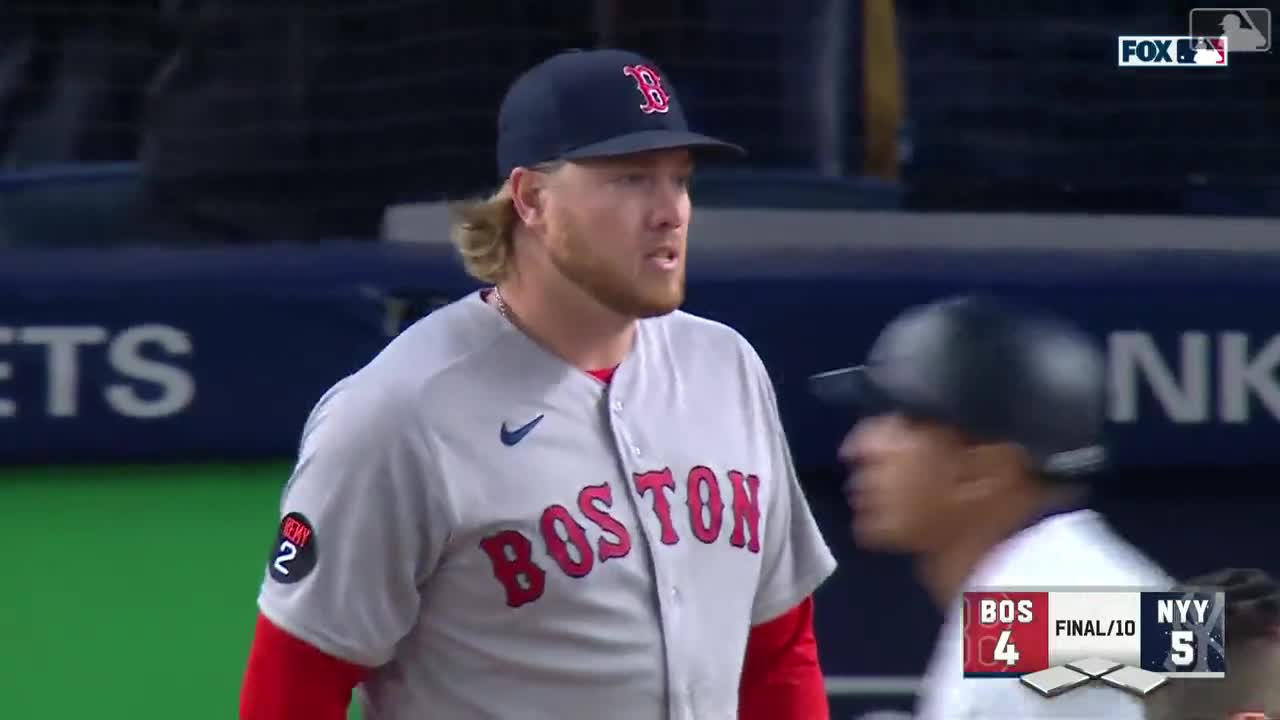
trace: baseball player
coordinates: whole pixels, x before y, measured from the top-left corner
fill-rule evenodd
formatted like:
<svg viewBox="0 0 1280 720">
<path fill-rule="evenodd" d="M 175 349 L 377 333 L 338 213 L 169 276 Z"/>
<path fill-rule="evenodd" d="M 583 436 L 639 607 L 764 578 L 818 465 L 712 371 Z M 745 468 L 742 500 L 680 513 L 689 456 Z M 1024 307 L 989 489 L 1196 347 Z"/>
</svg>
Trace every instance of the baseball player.
<svg viewBox="0 0 1280 720">
<path fill-rule="evenodd" d="M 1193 578 L 1182 584 L 1187 588 L 1222 588 L 1226 594 L 1226 631 L 1227 673 L 1221 680 L 1174 680 L 1147 698 L 1146 720 L 1261 720 L 1280 717 L 1280 584 L 1258 569 L 1227 569 Z"/>
<path fill-rule="evenodd" d="M 836 566 L 803 497 L 781 428 L 772 384 L 754 349 L 731 328 L 677 311 L 683 300 L 693 153 L 739 152 L 738 148 L 689 130 L 671 83 L 653 62 L 628 51 L 561 53 L 526 72 L 511 85 L 499 112 L 497 154 L 501 187 L 492 197 L 460 207 L 454 238 L 467 270 L 489 287 L 436 311 L 406 330 L 365 367 L 337 383 L 317 404 L 304 429 L 297 465 L 283 495 L 280 526 L 259 598 L 260 616 L 242 690 L 242 718 L 249 720 L 339 720 L 358 686 L 366 720 L 519 718 L 523 720 L 826 720 L 829 712 L 813 634 L 811 595 Z"/>
<path fill-rule="evenodd" d="M 1113 532 L 1100 515 L 1086 508 L 1086 476 L 1103 461 L 1104 369 L 1102 354 L 1081 332 L 1060 320 L 988 297 L 964 296 L 912 308 L 893 320 L 874 343 L 866 365 L 815 375 L 812 390 L 828 401 L 860 407 L 865 413 L 839 449 L 842 460 L 855 469 L 846 486 L 856 541 L 863 547 L 914 555 L 921 582 L 946 616 L 916 710 L 923 720 L 1090 718 L 1094 720 L 1142 718 L 1141 702 L 1103 687 L 1086 687 L 1047 701 L 1015 680 L 964 679 L 962 592 L 987 587 L 1168 587 L 1173 583 L 1157 565 Z"/>
</svg>

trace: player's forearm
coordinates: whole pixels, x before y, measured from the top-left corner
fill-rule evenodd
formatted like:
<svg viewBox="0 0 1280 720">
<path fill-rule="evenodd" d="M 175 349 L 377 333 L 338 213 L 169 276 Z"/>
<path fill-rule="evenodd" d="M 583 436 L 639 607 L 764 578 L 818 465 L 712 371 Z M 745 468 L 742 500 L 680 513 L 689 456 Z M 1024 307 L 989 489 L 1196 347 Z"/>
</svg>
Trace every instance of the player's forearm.
<svg viewBox="0 0 1280 720">
<path fill-rule="evenodd" d="M 813 626 L 813 605 L 810 597 L 783 616 L 754 628 L 749 638 L 741 681 L 739 708 L 739 720 L 828 720 L 830 714 L 823 675 L 818 658 L 816 639 Z"/>
<path fill-rule="evenodd" d="M 240 714 L 241 720 L 346 720 L 353 689 L 368 675 L 368 669 L 331 656 L 288 634 L 260 615 L 242 688 Z"/>
</svg>

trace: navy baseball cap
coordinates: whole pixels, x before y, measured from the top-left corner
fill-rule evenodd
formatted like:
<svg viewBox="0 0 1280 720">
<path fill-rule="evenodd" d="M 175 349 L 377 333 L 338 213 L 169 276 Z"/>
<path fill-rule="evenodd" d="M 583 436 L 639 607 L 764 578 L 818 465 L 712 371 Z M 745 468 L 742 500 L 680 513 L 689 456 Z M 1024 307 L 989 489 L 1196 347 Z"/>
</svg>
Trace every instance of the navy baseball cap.
<svg viewBox="0 0 1280 720">
<path fill-rule="evenodd" d="M 616 156 L 652 150 L 681 148 L 734 156 L 746 154 L 739 146 L 690 130 L 674 88 L 656 64 L 639 54 L 617 49 L 560 52 L 523 73 L 510 87 L 502 103 L 498 118 L 497 171 L 504 180 L 515 167 L 529 167 L 546 162 Z"/>
</svg>

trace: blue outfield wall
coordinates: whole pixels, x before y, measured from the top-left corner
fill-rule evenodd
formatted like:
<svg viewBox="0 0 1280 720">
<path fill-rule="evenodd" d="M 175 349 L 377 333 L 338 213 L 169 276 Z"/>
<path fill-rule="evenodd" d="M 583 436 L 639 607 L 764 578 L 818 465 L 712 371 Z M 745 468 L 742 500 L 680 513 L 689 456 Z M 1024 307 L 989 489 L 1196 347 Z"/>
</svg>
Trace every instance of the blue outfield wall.
<svg viewBox="0 0 1280 720">
<path fill-rule="evenodd" d="M 110 460 L 260 457 L 292 452 L 304 413 L 328 385 L 370 359 L 399 329 L 426 311 L 475 289 L 444 244 L 337 242 L 328 245 L 169 250 L 141 249 L 6 252 L 0 268 L 0 408 L 0 460 Z M 920 240 L 918 227 L 894 224 L 897 213 L 795 212 L 818 223 L 850 224 L 846 240 L 833 240 L 801 225 L 787 241 L 742 237 L 719 217 L 703 224 L 693 243 L 687 309 L 734 325 L 754 343 L 774 376 L 799 462 L 809 467 L 827 464 L 844 422 L 807 398 L 804 379 L 814 371 L 859 360 L 884 322 L 905 307 L 951 293 L 982 289 L 1052 308 L 1081 322 L 1108 347 L 1112 389 L 1110 408 L 1115 462 L 1122 467 L 1268 464 L 1280 459 L 1274 431 L 1280 411 L 1280 361 L 1275 288 L 1280 287 L 1280 254 L 1254 248 L 1060 249 L 1052 236 L 1042 243 L 971 242 L 959 220 L 937 219 L 932 232 L 956 234 L 953 239 Z M 769 234 L 768 211 L 721 211 L 748 229 Z"/>
</svg>

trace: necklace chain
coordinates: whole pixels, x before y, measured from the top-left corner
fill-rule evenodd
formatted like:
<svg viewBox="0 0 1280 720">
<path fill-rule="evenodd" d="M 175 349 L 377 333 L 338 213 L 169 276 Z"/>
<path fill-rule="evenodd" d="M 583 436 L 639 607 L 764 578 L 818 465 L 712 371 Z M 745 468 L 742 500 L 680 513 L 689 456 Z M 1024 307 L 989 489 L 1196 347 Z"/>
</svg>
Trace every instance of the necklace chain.
<svg viewBox="0 0 1280 720">
<path fill-rule="evenodd" d="M 516 324 L 512 311 L 495 284 L 493 291 L 497 309 L 500 315 L 510 323 Z"/>
</svg>

